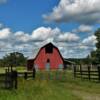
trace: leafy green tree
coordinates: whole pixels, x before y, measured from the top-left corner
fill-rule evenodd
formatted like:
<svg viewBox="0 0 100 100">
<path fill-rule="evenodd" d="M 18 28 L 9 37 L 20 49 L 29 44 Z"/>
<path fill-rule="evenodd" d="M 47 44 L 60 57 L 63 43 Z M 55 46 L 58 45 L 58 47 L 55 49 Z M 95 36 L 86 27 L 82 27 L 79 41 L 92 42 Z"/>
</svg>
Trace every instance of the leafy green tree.
<svg viewBox="0 0 100 100">
<path fill-rule="evenodd" d="M 100 28 L 95 32 L 95 36 L 97 37 L 96 49 L 97 47 L 96 51 L 92 51 L 91 54 L 91 59 L 93 64 L 100 64 Z"/>
<path fill-rule="evenodd" d="M 25 57 L 24 56 L 22 53 L 16 52 L 12 52 L 14 53 L 11 53 L 3 57 L 3 62 L 1 63 L 3 63 L 5 67 L 10 66 L 15 66 L 13 67 L 20 66 L 25 66 L 27 58 Z"/>
</svg>

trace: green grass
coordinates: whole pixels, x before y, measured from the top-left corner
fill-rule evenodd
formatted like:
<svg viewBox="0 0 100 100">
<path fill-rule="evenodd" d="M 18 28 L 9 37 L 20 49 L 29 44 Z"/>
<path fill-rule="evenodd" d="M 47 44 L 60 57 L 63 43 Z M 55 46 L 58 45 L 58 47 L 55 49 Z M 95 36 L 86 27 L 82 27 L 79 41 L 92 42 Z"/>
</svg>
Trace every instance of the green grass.
<svg viewBox="0 0 100 100">
<path fill-rule="evenodd" d="M 5 73 L 5 68 L 1 67 L 0 68 L 0 73 Z"/>
<path fill-rule="evenodd" d="M 13 69 L 18 71 L 19 72 L 25 72 L 27 70 L 26 67 L 20 67 L 22 66 L 18 67 L 13 67 Z M 7 67 L 3 68 L 4 67 L 0 67 L 0 73 L 5 73 L 5 69 L 7 69 Z"/>
<path fill-rule="evenodd" d="M 72 75 L 72 73 L 71 71 L 67 71 L 66 74 L 66 78 L 64 78 L 60 80 L 51 80 L 45 79 L 41 79 L 40 80 L 41 76 L 39 72 L 38 75 L 37 75 L 35 80 L 29 79 L 31 80 L 24 80 L 23 78 L 19 78 L 18 81 L 18 89 L 16 90 L 8 90 L 0 89 L 0 100 L 100 100 L 100 83 L 93 82 L 86 80 L 74 79 Z M 48 75 L 46 74 L 48 73 L 44 74 L 44 75 Z M 48 76 L 44 77 L 47 78 L 47 77 Z M 54 73 L 53 74 L 54 76 Z"/>
</svg>

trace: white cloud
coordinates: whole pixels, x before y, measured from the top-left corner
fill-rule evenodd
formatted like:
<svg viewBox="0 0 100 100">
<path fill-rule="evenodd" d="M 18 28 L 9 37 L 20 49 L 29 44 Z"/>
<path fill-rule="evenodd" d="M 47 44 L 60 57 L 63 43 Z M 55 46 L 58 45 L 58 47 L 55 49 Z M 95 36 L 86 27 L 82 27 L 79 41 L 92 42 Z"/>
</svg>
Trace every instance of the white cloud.
<svg viewBox="0 0 100 100">
<path fill-rule="evenodd" d="M 45 40 L 49 38 L 54 37 L 60 33 L 60 30 L 58 28 L 52 29 L 49 27 L 41 27 L 39 28 L 38 28 L 32 32 L 32 38 L 35 40 Z"/>
<path fill-rule="evenodd" d="M 59 6 L 54 7 L 52 12 L 48 14 L 44 14 L 43 17 L 46 21 L 50 21 L 61 22 L 76 22 L 84 24 L 91 24 L 100 23 L 100 16 L 99 18 L 100 14 L 100 0 L 60 0 L 59 4 L 57 5 Z"/>
<path fill-rule="evenodd" d="M 93 31 L 93 27 L 92 26 L 81 24 L 83 25 L 81 25 L 76 29 L 73 30 L 73 32 L 78 32 L 76 33 L 83 32 L 88 33 Z"/>
<path fill-rule="evenodd" d="M 11 30 L 8 28 L 4 28 L 0 30 L 0 39 L 5 39 L 9 37 L 11 33 Z"/>
<path fill-rule="evenodd" d="M 28 34 L 21 31 L 19 31 L 14 34 L 16 41 L 28 42 L 28 41 L 32 40 L 31 36 Z"/>
<path fill-rule="evenodd" d="M 97 44 L 96 36 L 92 35 L 88 37 L 83 40 L 82 43 L 86 45 L 95 45 L 96 42 Z"/>
<path fill-rule="evenodd" d="M 51 42 L 59 48 L 62 54 L 65 58 L 76 57 L 85 57 L 89 52 L 93 50 L 94 46 L 90 47 L 92 46 L 86 46 L 86 44 L 91 44 L 93 42 L 94 45 L 96 40 L 96 38 L 93 36 L 89 36 L 91 37 L 86 38 L 82 41 L 81 41 L 79 36 L 77 34 L 69 32 L 62 32 L 59 28 L 55 28 L 53 29 L 49 27 L 42 27 L 35 29 L 31 34 L 21 31 L 13 32 L 9 29 L 11 28 L 2 28 L 0 31 L 0 50 L 4 51 L 5 52 L 0 52 L 3 54 L 1 55 L 0 53 L 0 58 L 3 55 L 9 52 L 16 51 L 21 52 L 26 56 L 32 57 L 31 58 L 36 56 L 37 53 L 40 48 L 41 47 L 46 44 L 50 42 Z M 81 47 L 79 43 L 79 41 L 82 45 Z"/>
<path fill-rule="evenodd" d="M 76 35 L 76 34 L 68 32 L 60 32 L 62 31 L 58 28 L 55 28 L 53 29 L 49 27 L 45 28 L 47 27 L 41 27 L 37 29 L 32 32 L 32 36 L 33 40 L 40 40 L 46 42 L 43 44 L 50 42 L 54 42 L 52 41 L 56 42 L 54 41 L 59 42 L 57 41 L 62 42 L 73 42 L 74 40 L 74 42 L 79 40 L 79 36 Z"/>
<path fill-rule="evenodd" d="M 62 43 L 58 44 L 60 43 L 55 44 L 59 49 L 64 58 L 81 58 L 85 57 L 92 51 L 93 51 L 94 48 L 92 46 L 91 48 L 87 46 L 82 45 L 81 43 L 73 44 L 69 45 L 69 43 L 67 43 L 63 42 L 65 43 Z"/>
<path fill-rule="evenodd" d="M 0 49 L 5 47 L 7 45 L 2 41 L 0 41 Z"/>
<path fill-rule="evenodd" d="M 75 42 L 76 40 L 76 42 L 81 38 L 75 34 L 73 33 L 67 32 L 63 34 L 61 34 L 59 35 L 57 41 L 66 42 Z"/>
</svg>

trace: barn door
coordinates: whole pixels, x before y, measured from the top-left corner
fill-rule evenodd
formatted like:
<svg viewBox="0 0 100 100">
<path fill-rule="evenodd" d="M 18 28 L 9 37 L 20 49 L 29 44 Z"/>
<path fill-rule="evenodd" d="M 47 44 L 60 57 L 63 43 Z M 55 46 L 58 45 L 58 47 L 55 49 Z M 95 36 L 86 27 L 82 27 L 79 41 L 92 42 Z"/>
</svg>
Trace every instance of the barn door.
<svg viewBox="0 0 100 100">
<path fill-rule="evenodd" d="M 46 66 L 45 64 L 45 68 L 48 72 L 50 69 L 50 59 L 47 59 Z"/>
<path fill-rule="evenodd" d="M 63 64 L 59 64 L 58 69 L 60 71 L 64 70 L 63 69 Z"/>
</svg>

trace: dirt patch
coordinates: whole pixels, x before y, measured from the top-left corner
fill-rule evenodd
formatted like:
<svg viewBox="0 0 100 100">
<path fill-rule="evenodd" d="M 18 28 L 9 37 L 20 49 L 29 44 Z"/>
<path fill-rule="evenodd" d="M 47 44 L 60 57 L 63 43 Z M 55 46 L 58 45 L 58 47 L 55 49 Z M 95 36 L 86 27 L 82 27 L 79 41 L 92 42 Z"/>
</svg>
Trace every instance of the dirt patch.
<svg viewBox="0 0 100 100">
<path fill-rule="evenodd" d="M 82 100 L 100 100 L 100 94 L 90 93 L 82 91 L 73 90 L 72 92 L 73 94 L 82 98 Z"/>
</svg>

